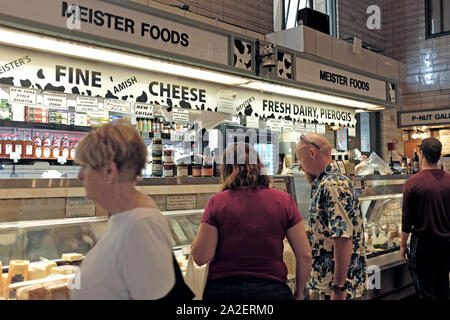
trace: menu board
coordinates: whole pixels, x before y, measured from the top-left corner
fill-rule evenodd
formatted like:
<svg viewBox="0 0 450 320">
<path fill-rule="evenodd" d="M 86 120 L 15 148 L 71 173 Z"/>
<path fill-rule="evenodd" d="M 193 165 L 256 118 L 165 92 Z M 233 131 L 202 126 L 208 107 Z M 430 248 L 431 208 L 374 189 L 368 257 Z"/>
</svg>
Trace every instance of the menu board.
<svg viewBox="0 0 450 320">
<path fill-rule="evenodd" d="M 450 130 L 440 130 L 439 133 L 439 139 L 442 144 L 442 154 L 443 156 L 450 155 Z"/>
</svg>

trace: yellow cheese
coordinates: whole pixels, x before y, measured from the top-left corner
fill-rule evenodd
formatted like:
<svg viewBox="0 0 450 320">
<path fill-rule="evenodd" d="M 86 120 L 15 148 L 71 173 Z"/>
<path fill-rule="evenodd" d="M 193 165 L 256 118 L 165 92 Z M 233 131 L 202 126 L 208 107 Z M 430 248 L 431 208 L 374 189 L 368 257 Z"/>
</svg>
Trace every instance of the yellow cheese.
<svg viewBox="0 0 450 320">
<path fill-rule="evenodd" d="M 65 275 L 74 274 L 77 272 L 78 268 L 77 266 L 68 265 L 64 265 L 66 266 L 53 267 L 51 271 L 51 274 L 63 274 Z"/>
<path fill-rule="evenodd" d="M 35 284 L 35 285 L 31 285 L 22 287 L 17 289 L 16 295 L 16 299 L 19 300 L 49 300 L 50 296 L 48 291 L 43 284 Z"/>
<path fill-rule="evenodd" d="M 62 261 L 69 261 L 67 262 L 79 261 L 83 259 L 83 255 L 79 253 L 64 253 L 66 254 L 62 254 Z"/>
<path fill-rule="evenodd" d="M 46 267 L 45 266 L 35 265 L 37 266 L 30 267 L 29 270 L 29 279 L 32 280 L 36 280 L 41 279 L 46 277 L 47 275 Z"/>
<path fill-rule="evenodd" d="M 9 270 L 6 283 L 4 284 L 5 292 L 5 297 L 8 298 L 10 293 L 9 286 L 10 284 L 18 282 L 27 281 L 29 280 L 29 271 L 28 273 L 29 265 L 29 261 L 27 260 L 11 260 L 9 266 Z"/>
<path fill-rule="evenodd" d="M 48 260 L 44 260 L 46 261 L 41 261 L 40 264 L 43 268 L 44 266 L 46 270 L 46 276 L 50 275 L 51 273 L 52 268 L 57 266 L 57 265 L 55 261 Z"/>
<path fill-rule="evenodd" d="M 44 284 L 45 288 L 47 291 L 48 296 L 50 300 L 69 300 L 70 298 L 70 291 L 68 286 L 68 282 L 63 280 L 58 280 L 54 281 L 48 282 Z"/>
</svg>

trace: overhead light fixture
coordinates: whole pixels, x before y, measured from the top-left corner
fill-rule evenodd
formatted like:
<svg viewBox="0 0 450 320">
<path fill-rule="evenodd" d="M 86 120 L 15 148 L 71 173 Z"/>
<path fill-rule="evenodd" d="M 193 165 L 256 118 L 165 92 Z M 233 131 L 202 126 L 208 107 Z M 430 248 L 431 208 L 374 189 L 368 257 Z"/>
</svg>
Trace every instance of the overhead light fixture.
<svg viewBox="0 0 450 320">
<path fill-rule="evenodd" d="M 137 55 L 129 53 L 125 53 L 111 49 L 106 49 L 60 39 L 51 38 L 46 36 L 5 28 L 0 28 L 0 43 L 32 49 L 41 51 L 103 62 L 124 66 L 169 74 L 228 85 L 238 85 L 247 83 L 250 80 L 246 78 L 189 66 Z"/>
<path fill-rule="evenodd" d="M 246 84 L 241 85 L 241 87 L 274 93 L 287 95 L 295 97 L 300 98 L 333 104 L 341 105 L 354 108 L 376 110 L 381 110 L 385 107 L 368 103 L 340 97 L 302 89 L 291 87 L 270 83 L 258 81 L 253 81 Z"/>
</svg>

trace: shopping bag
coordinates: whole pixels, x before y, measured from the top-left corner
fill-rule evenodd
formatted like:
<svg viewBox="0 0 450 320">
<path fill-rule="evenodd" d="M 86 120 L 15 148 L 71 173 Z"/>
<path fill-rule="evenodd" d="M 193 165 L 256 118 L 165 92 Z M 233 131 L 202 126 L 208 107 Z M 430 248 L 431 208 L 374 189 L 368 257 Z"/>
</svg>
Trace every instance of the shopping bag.
<svg viewBox="0 0 450 320">
<path fill-rule="evenodd" d="M 184 278 L 185 282 L 195 294 L 194 300 L 201 300 L 206 283 L 207 278 L 208 274 L 209 264 L 206 264 L 202 266 L 197 266 L 194 261 L 192 255 L 190 255 L 188 261 L 185 277 Z"/>
</svg>

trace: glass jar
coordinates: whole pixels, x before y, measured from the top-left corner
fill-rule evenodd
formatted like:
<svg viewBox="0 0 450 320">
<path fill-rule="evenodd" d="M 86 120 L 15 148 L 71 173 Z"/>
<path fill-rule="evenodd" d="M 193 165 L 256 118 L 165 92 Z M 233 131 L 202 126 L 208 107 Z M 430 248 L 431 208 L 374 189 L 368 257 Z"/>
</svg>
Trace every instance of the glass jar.
<svg viewBox="0 0 450 320">
<path fill-rule="evenodd" d="M 187 165 L 181 164 L 183 165 L 177 165 L 177 176 L 180 177 L 187 177 L 188 175 L 188 170 L 189 166 Z"/>
<path fill-rule="evenodd" d="M 167 177 L 174 177 L 175 175 L 175 169 L 176 167 L 174 163 L 164 163 L 163 168 L 164 166 L 164 176 Z"/>
<path fill-rule="evenodd" d="M 213 175 L 213 169 L 212 165 L 203 165 L 201 171 L 201 176 L 204 177 L 212 177 Z"/>
<path fill-rule="evenodd" d="M 192 176 L 194 177 L 198 177 L 202 176 L 202 165 L 195 164 L 193 165 L 192 166 Z"/>
<path fill-rule="evenodd" d="M 162 157 L 163 150 L 162 139 L 160 138 L 153 138 L 152 141 L 152 156 L 155 157 Z"/>
<path fill-rule="evenodd" d="M 163 173 L 163 165 L 162 158 L 160 157 L 153 157 L 152 164 L 152 176 L 155 177 L 162 177 Z"/>
</svg>

